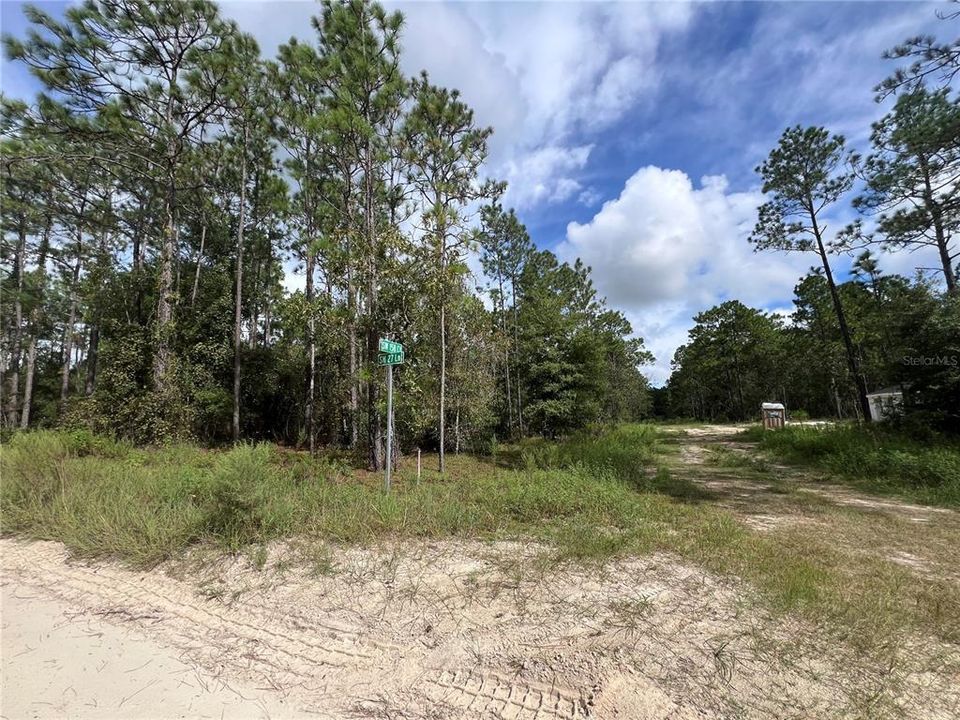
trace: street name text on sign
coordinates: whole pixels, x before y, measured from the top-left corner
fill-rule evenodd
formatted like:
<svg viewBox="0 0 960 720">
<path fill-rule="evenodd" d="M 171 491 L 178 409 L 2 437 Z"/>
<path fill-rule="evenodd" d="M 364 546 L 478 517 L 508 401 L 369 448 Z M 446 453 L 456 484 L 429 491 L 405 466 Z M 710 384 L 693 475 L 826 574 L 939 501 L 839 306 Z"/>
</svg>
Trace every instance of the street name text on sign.
<svg viewBox="0 0 960 720">
<path fill-rule="evenodd" d="M 404 353 L 402 352 L 392 352 L 394 353 L 381 352 L 378 357 L 378 365 L 385 366 L 390 366 L 404 363 Z"/>
<path fill-rule="evenodd" d="M 403 347 L 400 343 L 382 338 L 379 341 L 379 351 L 382 353 L 392 354 L 403 353 Z"/>
</svg>

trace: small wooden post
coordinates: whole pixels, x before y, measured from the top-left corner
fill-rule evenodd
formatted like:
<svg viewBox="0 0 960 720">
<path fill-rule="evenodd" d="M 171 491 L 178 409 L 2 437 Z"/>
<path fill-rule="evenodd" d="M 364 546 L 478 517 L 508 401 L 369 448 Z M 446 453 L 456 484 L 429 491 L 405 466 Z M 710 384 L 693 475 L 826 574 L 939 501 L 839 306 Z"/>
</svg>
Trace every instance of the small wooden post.
<svg viewBox="0 0 960 720">
<path fill-rule="evenodd" d="M 417 454 L 417 473 L 416 484 L 419 485 L 421 476 L 421 451 L 418 447 Z"/>
</svg>

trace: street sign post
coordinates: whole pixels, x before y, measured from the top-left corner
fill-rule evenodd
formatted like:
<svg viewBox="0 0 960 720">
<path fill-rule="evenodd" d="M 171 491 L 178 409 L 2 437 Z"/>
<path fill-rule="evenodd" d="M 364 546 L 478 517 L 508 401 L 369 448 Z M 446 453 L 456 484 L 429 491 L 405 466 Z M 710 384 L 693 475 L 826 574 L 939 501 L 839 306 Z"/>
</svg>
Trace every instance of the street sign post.
<svg viewBox="0 0 960 720">
<path fill-rule="evenodd" d="M 404 350 L 402 344 L 383 338 L 379 338 L 379 348 L 378 365 L 387 367 L 387 422 L 385 476 L 385 491 L 389 494 L 391 487 L 392 454 L 393 416 L 393 366 L 404 363 Z"/>
</svg>

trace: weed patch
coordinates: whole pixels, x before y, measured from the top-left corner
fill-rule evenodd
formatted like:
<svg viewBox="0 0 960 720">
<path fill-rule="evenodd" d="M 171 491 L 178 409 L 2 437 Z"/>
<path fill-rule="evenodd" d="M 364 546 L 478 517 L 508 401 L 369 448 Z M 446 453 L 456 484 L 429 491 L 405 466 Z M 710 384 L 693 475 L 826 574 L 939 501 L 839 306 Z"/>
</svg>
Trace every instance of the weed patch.
<svg viewBox="0 0 960 720">
<path fill-rule="evenodd" d="M 766 432 L 759 428 L 751 428 L 744 433 L 744 437 L 757 441 L 760 448 L 787 462 L 821 469 L 866 491 L 903 497 L 919 502 L 950 507 L 960 507 L 960 445 L 942 438 L 921 442 L 897 433 L 891 429 L 840 425 L 821 427 L 795 426 L 772 432 Z"/>
</svg>

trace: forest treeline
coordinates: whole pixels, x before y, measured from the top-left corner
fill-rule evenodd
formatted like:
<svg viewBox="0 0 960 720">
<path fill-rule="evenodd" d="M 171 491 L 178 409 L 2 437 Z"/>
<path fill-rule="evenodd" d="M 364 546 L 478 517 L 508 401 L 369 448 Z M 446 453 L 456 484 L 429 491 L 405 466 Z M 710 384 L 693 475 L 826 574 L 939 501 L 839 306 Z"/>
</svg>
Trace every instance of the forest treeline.
<svg viewBox="0 0 960 720">
<path fill-rule="evenodd" d="M 372 468 L 383 466 L 384 372 L 376 365 L 380 336 L 404 343 L 407 362 L 396 371 L 396 429 L 403 450 L 420 445 L 443 453 L 529 434 L 558 435 L 592 422 L 638 418 L 648 407 L 647 383 L 638 368 L 650 358 L 623 315 L 608 308 L 592 287 L 589 269 L 535 248 L 515 213 L 500 205 L 506 185 L 481 176 L 492 128 L 479 126 L 458 93 L 401 71 L 402 16 L 363 0 L 319 3 L 312 42 L 290 41 L 270 60 L 207 0 L 94 0 L 68 9 L 62 20 L 27 6 L 31 28 L 24 38 L 4 37 L 7 55 L 27 65 L 45 89 L 33 103 L 3 99 L 2 423 L 7 430 L 55 425 L 82 426 L 145 444 L 191 437 L 208 442 L 264 438 L 315 450 L 319 445 L 350 448 Z M 285 269 L 294 265 L 305 284 L 291 293 L 284 287 Z M 471 252 L 484 267 L 479 281 L 467 268 Z"/>
<path fill-rule="evenodd" d="M 697 315 L 688 342 L 676 351 L 669 383 L 655 395 L 656 413 L 714 420 L 754 418 L 762 401 L 780 400 L 797 416 L 870 419 L 867 393 L 887 388 L 903 392 L 902 413 L 916 429 L 960 431 L 960 250 L 955 239 L 960 230 L 960 101 L 953 84 L 960 71 L 960 39 L 946 45 L 929 36 L 920 35 L 887 52 L 885 57 L 909 61 L 875 88 L 878 102 L 894 98 L 890 111 L 872 126 L 870 151 L 864 156 L 849 150 L 843 137 L 818 127 L 790 127 L 758 169 L 767 201 L 759 208 L 757 224 L 749 239 L 756 249 L 807 253 L 815 264 L 796 286 L 792 314 L 772 315 L 731 300 Z M 935 261 L 910 278 L 881 272 L 875 249 L 908 254 L 926 248 Z M 831 265 L 838 253 L 855 257 L 849 279 L 839 283 Z M 851 210 L 860 217 L 838 231 L 828 229 L 828 217 Z M 959 11 L 940 15 L 943 20 L 957 21 Z"/>
</svg>

